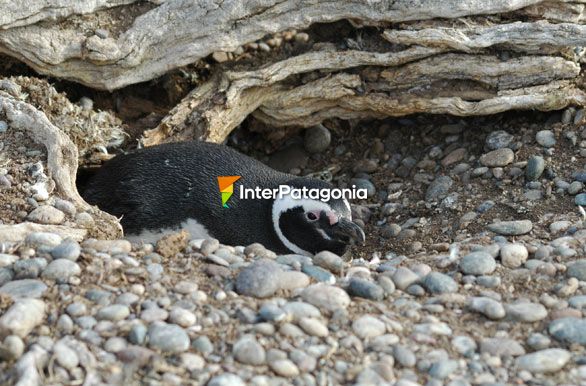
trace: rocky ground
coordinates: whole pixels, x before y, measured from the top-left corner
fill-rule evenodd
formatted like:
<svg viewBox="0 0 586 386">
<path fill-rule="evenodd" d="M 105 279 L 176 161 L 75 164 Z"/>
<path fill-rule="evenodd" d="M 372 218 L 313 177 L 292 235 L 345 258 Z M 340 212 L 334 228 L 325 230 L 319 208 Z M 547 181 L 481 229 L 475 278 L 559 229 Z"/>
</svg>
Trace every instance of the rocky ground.
<svg viewBox="0 0 586 386">
<path fill-rule="evenodd" d="M 586 383 L 586 287 L 586 232 L 584 228 L 586 133 L 581 127 L 584 111 L 569 109 L 560 114 L 512 114 L 464 120 L 424 116 L 396 120 L 352 123 L 332 121 L 301 134 L 267 157 L 270 145 L 243 131 L 232 136 L 230 144 L 283 170 L 318 176 L 343 187 L 353 184 L 369 189 L 370 199 L 353 204 L 354 218 L 366 228 L 367 244 L 342 257 L 325 252 L 311 258 L 295 255 L 279 256 L 259 245 L 225 246 L 214 240 L 192 240 L 184 232 L 169 236 L 152 245 L 134 245 L 125 240 L 72 239 L 60 234 L 58 226 L 92 227 L 92 216 L 52 193 L 43 171 L 44 151 L 0 118 L 0 225 L 26 221 L 54 226 L 55 232 L 32 232 L 21 242 L 4 242 L 0 233 L 0 384 L 35 385 L 39 384 L 266 385 L 523 385 L 577 385 Z"/>
</svg>

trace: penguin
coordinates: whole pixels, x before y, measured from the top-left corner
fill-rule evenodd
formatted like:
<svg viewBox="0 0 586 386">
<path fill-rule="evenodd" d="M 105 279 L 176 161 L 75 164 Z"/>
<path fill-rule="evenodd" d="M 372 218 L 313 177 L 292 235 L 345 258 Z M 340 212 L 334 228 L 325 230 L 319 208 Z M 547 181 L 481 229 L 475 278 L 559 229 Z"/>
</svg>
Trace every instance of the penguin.
<svg viewBox="0 0 586 386">
<path fill-rule="evenodd" d="M 87 202 L 119 218 L 127 239 L 137 242 L 154 243 L 164 234 L 184 229 L 194 238 L 215 238 L 225 245 L 247 245 L 257 242 L 279 254 L 295 253 L 310 256 L 324 250 L 343 255 L 350 244 L 365 242 L 365 235 L 362 229 L 352 221 L 350 203 L 344 198 L 324 201 L 285 194 L 266 199 L 262 198 L 239 197 L 240 187 L 277 189 L 284 184 L 291 188 L 326 189 L 334 188 L 331 184 L 314 178 L 302 177 L 280 172 L 225 145 L 203 142 L 191 141 L 178 143 L 170 143 L 139 149 L 130 153 L 118 155 L 106 162 L 88 182 L 82 195 Z M 239 176 L 233 187 L 233 194 L 223 206 L 218 179 L 222 176 Z"/>
</svg>

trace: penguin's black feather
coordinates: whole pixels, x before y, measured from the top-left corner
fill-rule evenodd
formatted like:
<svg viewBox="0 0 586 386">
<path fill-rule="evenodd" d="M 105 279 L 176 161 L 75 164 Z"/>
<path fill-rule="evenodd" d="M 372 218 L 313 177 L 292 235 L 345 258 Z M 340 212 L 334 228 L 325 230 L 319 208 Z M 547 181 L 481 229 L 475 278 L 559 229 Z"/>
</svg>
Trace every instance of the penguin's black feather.
<svg viewBox="0 0 586 386">
<path fill-rule="evenodd" d="M 276 188 L 282 184 L 312 188 L 333 188 L 330 184 L 316 179 L 302 178 L 279 172 L 226 146 L 202 142 L 181 142 L 140 149 L 131 153 L 117 156 L 105 163 L 87 185 L 83 195 L 88 203 L 97 205 L 101 209 L 120 218 L 126 234 L 137 234 L 144 230 L 153 230 L 179 227 L 182 222 L 190 218 L 205 226 L 208 232 L 223 243 L 231 245 L 247 245 L 253 242 L 260 242 L 266 247 L 280 253 L 290 252 L 282 243 L 274 230 L 271 212 L 272 200 L 240 200 L 237 192 L 241 183 L 246 187 Z M 228 202 L 229 208 L 222 208 L 217 177 L 237 175 L 242 177 L 234 185 L 234 193 Z"/>
</svg>

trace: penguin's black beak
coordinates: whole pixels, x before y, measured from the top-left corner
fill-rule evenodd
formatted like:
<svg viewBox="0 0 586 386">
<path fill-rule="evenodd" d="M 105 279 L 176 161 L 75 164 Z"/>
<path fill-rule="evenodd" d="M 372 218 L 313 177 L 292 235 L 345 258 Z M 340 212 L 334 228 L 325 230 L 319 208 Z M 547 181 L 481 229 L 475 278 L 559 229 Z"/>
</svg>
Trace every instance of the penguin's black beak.
<svg viewBox="0 0 586 386">
<path fill-rule="evenodd" d="M 361 227 L 353 222 L 343 218 L 342 217 L 339 221 L 332 226 L 332 233 L 334 238 L 346 244 L 356 244 L 363 245 L 365 241 L 365 234 Z"/>
</svg>

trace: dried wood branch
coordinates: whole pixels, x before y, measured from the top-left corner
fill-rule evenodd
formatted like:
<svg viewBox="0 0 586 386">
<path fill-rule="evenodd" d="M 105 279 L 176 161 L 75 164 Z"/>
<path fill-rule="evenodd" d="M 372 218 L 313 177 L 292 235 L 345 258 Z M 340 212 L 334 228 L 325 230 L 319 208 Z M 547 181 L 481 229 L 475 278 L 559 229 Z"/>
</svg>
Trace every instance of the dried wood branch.
<svg viewBox="0 0 586 386">
<path fill-rule="evenodd" d="M 124 0 L 111 2 L 97 1 L 88 5 L 68 0 L 34 1 L 37 6 L 28 11 L 22 11 L 20 7 L 4 7 L 4 28 L 34 21 L 42 23 L 0 30 L 0 51 L 24 61 L 38 72 L 79 82 L 91 87 L 110 90 L 157 77 L 174 68 L 192 63 L 216 51 L 233 51 L 244 44 L 261 38 L 265 35 L 291 29 L 304 29 L 312 24 L 348 19 L 362 25 L 379 25 L 406 21 L 439 18 L 455 19 L 462 16 L 496 14 L 514 11 L 532 5 L 541 4 L 543 0 L 467 0 L 464 5 L 460 0 L 391 1 L 370 2 L 343 0 L 333 2 L 324 0 L 284 0 L 256 1 L 226 0 L 219 5 L 213 0 L 181 0 L 167 1 L 128 13 L 124 25 L 112 25 L 109 36 L 96 36 L 79 21 L 80 16 L 71 16 L 66 21 L 52 19 L 124 3 Z M 123 12 L 126 7 L 120 7 L 115 12 Z"/>
<path fill-rule="evenodd" d="M 46 148 L 47 154 L 47 171 L 49 176 L 55 183 L 55 190 L 61 197 L 74 203 L 77 208 L 90 212 L 97 225 L 89 232 L 104 237 L 113 237 L 121 235 L 121 227 L 114 217 L 98 210 L 97 208 L 92 207 L 83 200 L 77 191 L 75 183 L 78 164 L 78 150 L 68 136 L 50 122 L 44 114 L 28 103 L 20 101 L 6 91 L 0 91 L 0 109 L 6 117 L 10 126 L 23 131 L 32 139 Z M 2 87 L 8 88 L 11 82 L 3 82 Z M 18 227 L 13 232 L 18 233 Z M 25 228 L 30 226 L 24 224 Z"/>
</svg>

